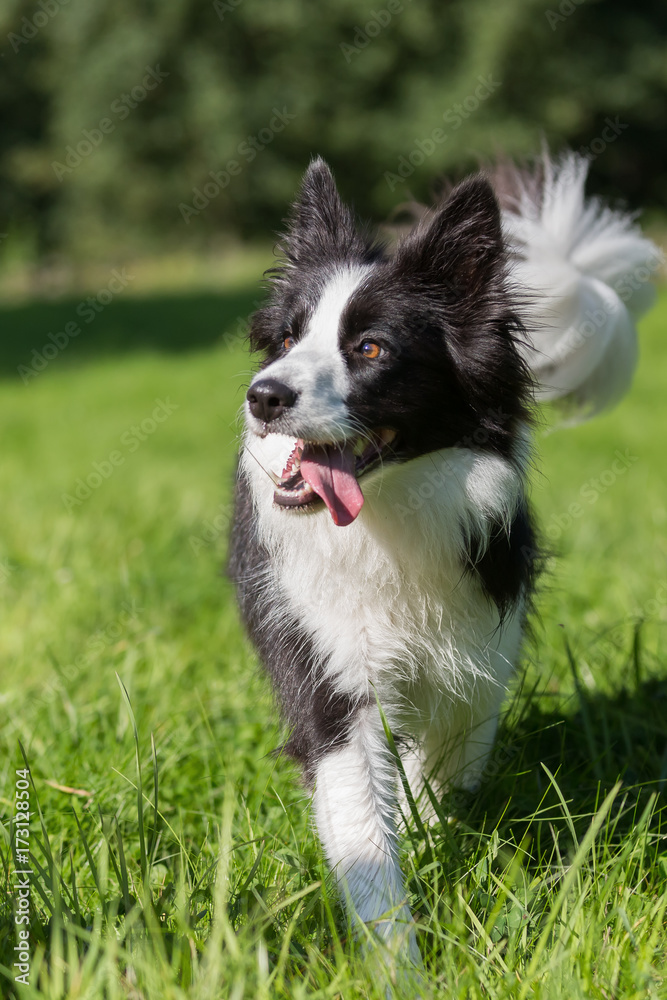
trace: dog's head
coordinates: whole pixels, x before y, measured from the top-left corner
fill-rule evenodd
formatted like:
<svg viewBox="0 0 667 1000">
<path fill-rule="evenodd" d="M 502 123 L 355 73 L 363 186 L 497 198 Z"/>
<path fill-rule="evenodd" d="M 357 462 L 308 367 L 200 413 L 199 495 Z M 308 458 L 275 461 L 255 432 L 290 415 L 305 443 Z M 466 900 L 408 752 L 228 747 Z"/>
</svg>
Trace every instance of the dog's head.
<svg viewBox="0 0 667 1000">
<path fill-rule="evenodd" d="M 478 447 L 509 456 L 519 421 L 526 417 L 529 379 L 514 342 L 519 325 L 507 284 L 505 252 L 499 208 L 489 182 L 479 175 L 462 183 L 387 255 L 360 231 L 349 208 L 341 200 L 329 167 L 319 158 L 310 165 L 292 213 L 284 243 L 284 262 L 274 270 L 270 301 L 252 317 L 251 346 L 264 354 L 264 363 L 249 387 L 246 403 L 248 430 L 255 435 L 281 434 L 296 439 L 273 498 L 280 507 L 303 509 L 323 498 L 336 524 L 348 524 L 356 517 L 364 500 L 358 480 L 379 463 L 402 462 L 449 446 Z"/>
</svg>

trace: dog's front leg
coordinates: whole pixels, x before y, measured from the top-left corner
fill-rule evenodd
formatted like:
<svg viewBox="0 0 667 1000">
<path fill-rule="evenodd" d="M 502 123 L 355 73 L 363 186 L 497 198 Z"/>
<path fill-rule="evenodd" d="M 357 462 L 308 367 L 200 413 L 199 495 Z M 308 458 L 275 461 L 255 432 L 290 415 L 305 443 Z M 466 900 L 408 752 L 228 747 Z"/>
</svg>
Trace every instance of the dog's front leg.
<svg viewBox="0 0 667 1000">
<path fill-rule="evenodd" d="M 374 705 L 356 709 L 345 745 L 323 755 L 317 764 L 314 806 L 319 835 L 329 862 L 336 875 L 353 922 L 363 922 L 378 934 L 392 953 L 421 963 L 398 857 L 396 826 L 397 796 L 397 772 L 386 739 L 378 710 Z"/>
</svg>

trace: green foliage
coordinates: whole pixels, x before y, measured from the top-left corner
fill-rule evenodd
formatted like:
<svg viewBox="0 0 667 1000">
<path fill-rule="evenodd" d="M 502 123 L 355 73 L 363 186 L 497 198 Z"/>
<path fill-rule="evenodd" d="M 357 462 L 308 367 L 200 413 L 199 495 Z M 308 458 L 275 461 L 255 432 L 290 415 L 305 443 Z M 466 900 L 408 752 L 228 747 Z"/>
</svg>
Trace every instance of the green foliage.
<svg viewBox="0 0 667 1000">
<path fill-rule="evenodd" d="M 15 934 L 11 841 L 16 767 L 31 766 L 32 984 L 21 996 L 38 998 L 185 1000 L 243 998 L 386 998 L 385 978 L 349 935 L 310 825 L 306 801 L 288 762 L 270 755 L 280 738 L 266 683 L 240 630 L 229 586 L 219 573 L 225 552 L 239 408 L 248 366 L 234 318 L 257 294 L 252 287 L 210 299 L 194 296 L 117 301 L 25 386 L 13 367 L 44 339 L 45 317 L 40 304 L 4 313 L 21 340 L 3 362 L 2 421 L 0 571 L 3 622 L 0 638 L 0 993 L 12 995 Z M 665 810 L 667 670 L 663 651 L 667 604 L 663 381 L 666 296 L 641 330 L 644 350 L 636 385 L 618 410 L 583 427 L 541 438 L 534 497 L 552 553 L 538 601 L 539 617 L 480 793 L 471 799 L 453 795 L 437 805 L 444 822 L 430 828 L 408 816 L 403 861 L 427 972 L 422 997 L 659 1000 L 667 991 Z M 158 398 L 172 407 L 167 419 L 153 420 Z M 181 332 L 186 314 L 192 331 L 188 351 Z M 123 462 L 105 466 L 114 450 Z M 629 456 L 623 472 L 616 452 Z M 394 995 L 411 995 L 405 982 Z"/>
<path fill-rule="evenodd" d="M 333 163 L 345 195 L 378 220 L 411 195 L 427 198 L 432 181 L 443 172 L 459 173 L 501 150 L 520 156 L 535 153 L 544 137 L 554 149 L 565 143 L 592 153 L 593 187 L 609 196 L 627 198 L 632 206 L 666 207 L 667 189 L 665 128 L 667 10 L 661 0 L 646 0 L 640 7 L 617 0 L 418 0 L 382 0 L 373 6 L 345 0 L 320 5 L 304 0 L 170 0 L 138 4 L 125 0 L 68 0 L 7 0 L 0 12 L 0 115 L 0 227 L 11 236 L 6 250 L 25 245 L 34 253 L 63 249 L 80 257 L 136 254 L 158 246 L 207 245 L 231 231 L 244 237 L 276 229 L 311 154 L 320 153 Z M 142 88 L 148 69 L 165 76 L 152 89 Z"/>
</svg>

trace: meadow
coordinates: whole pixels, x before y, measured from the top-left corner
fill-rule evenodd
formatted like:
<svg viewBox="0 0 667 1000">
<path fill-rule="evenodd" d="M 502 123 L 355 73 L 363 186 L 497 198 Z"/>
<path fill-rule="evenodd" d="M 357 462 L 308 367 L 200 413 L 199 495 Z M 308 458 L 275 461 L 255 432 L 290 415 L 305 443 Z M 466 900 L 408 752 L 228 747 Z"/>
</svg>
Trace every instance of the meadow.
<svg viewBox="0 0 667 1000">
<path fill-rule="evenodd" d="M 282 739 L 266 682 L 241 631 L 224 566 L 240 404 L 251 367 L 240 335 L 258 287 L 242 283 L 219 292 L 121 293 L 86 325 L 78 299 L 8 305 L 1 309 L 0 390 L 2 521 L 0 525 L 0 993 L 3 997 L 158 1000 L 270 998 L 385 998 L 386 983 L 351 936 L 310 825 L 308 803 L 289 761 L 271 753 Z M 588 424 L 538 436 L 532 491 L 548 553 L 538 593 L 534 623 L 482 790 L 472 798 L 453 794 L 440 805 L 442 822 L 429 829 L 409 815 L 403 861 L 425 966 L 422 997 L 634 1000 L 667 997 L 667 658 L 667 485 L 665 396 L 667 296 L 641 325 L 642 357 L 634 386 L 620 407 Z M 14 811 L 22 799 L 30 803 L 29 986 L 15 983 L 19 905 Z M 49 338 L 74 321 L 82 329 L 60 348 Z M 17 773 L 29 766 L 28 795 L 17 798 Z"/>
</svg>

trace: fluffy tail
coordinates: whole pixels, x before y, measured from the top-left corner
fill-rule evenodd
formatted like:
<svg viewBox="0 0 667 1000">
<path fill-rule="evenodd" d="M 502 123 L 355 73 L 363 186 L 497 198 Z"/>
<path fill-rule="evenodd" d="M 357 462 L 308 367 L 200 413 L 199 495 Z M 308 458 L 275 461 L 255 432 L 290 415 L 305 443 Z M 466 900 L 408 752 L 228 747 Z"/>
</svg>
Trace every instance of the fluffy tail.
<svg viewBox="0 0 667 1000">
<path fill-rule="evenodd" d="M 506 230 L 515 261 L 512 273 L 520 289 L 527 290 L 528 341 L 523 351 L 537 382 L 539 400 L 559 400 L 565 405 L 567 422 L 583 420 L 614 404 L 629 387 L 637 360 L 636 320 L 650 307 L 655 296 L 651 280 L 665 258 L 659 248 L 642 234 L 631 215 L 613 210 L 583 194 L 589 161 L 569 152 L 555 162 L 545 155 L 536 171 L 531 174 L 504 166 L 493 176 L 503 209 Z"/>
</svg>

